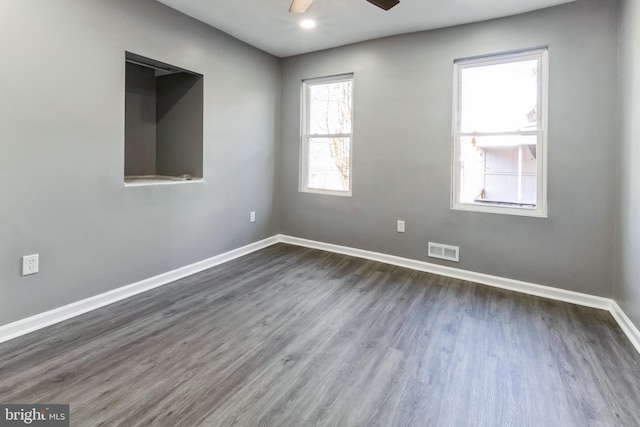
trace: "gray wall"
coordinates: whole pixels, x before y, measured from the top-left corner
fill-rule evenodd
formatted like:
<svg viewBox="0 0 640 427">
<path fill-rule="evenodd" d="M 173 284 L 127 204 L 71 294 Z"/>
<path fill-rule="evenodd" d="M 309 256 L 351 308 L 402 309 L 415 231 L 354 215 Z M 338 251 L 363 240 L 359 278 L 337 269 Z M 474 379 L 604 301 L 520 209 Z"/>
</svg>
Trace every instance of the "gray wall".
<svg viewBox="0 0 640 427">
<path fill-rule="evenodd" d="M 574 3 L 504 19 L 434 31 L 398 36 L 286 59 L 283 63 L 281 163 L 278 190 L 281 231 L 286 234 L 438 263 L 475 271 L 603 296 L 612 296 L 614 206 L 616 186 L 617 42 L 617 2 L 609 0 L 581 0 Z M 455 58 L 548 45 L 550 61 L 548 164 L 548 193 L 549 217 L 544 219 L 455 211 L 450 210 L 452 62 Z M 349 72 L 355 72 L 354 120 L 353 198 L 298 193 L 300 83 L 302 79 Z M 461 263 L 451 264 L 426 258 L 428 240 L 461 247 Z M 396 219 L 406 220 L 406 234 L 395 233 Z"/>
<path fill-rule="evenodd" d="M 620 166 L 619 219 L 617 223 L 617 264 L 614 296 L 625 312 L 634 322 L 640 328 L 640 48 L 640 3 L 636 0 L 623 0 L 621 4 L 620 17 L 620 120 Z"/>
<path fill-rule="evenodd" d="M 278 228 L 273 213 L 273 178 L 275 145 L 278 137 L 280 78 L 278 60 L 151 0 L 65 0 L 63 5 L 54 1 L 3 0 L 0 14 L 2 69 L 0 84 L 0 176 L 4 185 L 0 186 L 0 325 L 16 320 L 180 267 L 275 234 Z M 142 188 L 123 188 L 125 50 L 205 74 L 204 112 L 204 183 Z M 20 277 L 20 257 L 33 253 L 40 253 L 40 274 Z M 257 212 L 257 223 L 251 224 L 248 220 L 251 209 Z"/>
<path fill-rule="evenodd" d="M 184 73 L 177 73 L 156 78 L 157 88 L 157 144 L 156 171 L 158 175 L 177 176 L 188 174 L 194 177 L 202 177 L 203 166 L 203 149 L 202 145 L 203 131 L 203 77 Z"/>
<path fill-rule="evenodd" d="M 155 73 L 153 69 L 126 62 L 125 128 L 125 158 L 124 175 L 156 175 L 156 82 Z"/>
</svg>

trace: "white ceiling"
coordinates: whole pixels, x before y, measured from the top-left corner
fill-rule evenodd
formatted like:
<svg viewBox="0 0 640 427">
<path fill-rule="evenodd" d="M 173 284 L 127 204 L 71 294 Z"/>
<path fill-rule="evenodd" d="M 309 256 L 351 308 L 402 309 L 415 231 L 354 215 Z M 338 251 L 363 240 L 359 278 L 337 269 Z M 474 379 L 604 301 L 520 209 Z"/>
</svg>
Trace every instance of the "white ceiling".
<svg viewBox="0 0 640 427">
<path fill-rule="evenodd" d="M 157 0 L 162 3 L 204 22 L 256 47 L 279 57 L 285 57 L 387 36 L 456 25 L 512 15 L 569 2 L 575 0 L 400 0 L 400 4 L 386 12 L 364 0 L 316 0 L 304 14 L 295 14 L 287 12 L 292 0 Z M 306 31 L 298 26 L 301 19 L 313 19 L 317 21 L 317 28 Z"/>
</svg>

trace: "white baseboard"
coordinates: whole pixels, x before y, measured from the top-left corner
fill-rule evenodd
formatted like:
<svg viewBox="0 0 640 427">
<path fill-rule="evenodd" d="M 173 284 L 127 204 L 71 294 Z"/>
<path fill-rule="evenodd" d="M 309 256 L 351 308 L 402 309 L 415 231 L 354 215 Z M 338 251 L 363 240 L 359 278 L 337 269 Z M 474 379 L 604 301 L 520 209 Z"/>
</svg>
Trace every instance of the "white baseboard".
<svg viewBox="0 0 640 427">
<path fill-rule="evenodd" d="M 10 340 L 45 327 L 111 304 L 138 294 L 164 285 L 232 260 L 272 245 L 279 241 L 278 236 L 273 236 L 268 238 L 192 264 L 125 286 L 48 311 L 11 323 L 0 326 L 0 343 Z"/>
<path fill-rule="evenodd" d="M 327 251 L 385 263 L 472 282 L 513 291 L 546 298 L 609 311 L 640 354 L 640 332 L 614 300 L 607 298 L 516 280 L 469 271 L 380 253 L 283 235 L 279 235 L 278 240 L 284 243 Z"/>
<path fill-rule="evenodd" d="M 636 349 L 640 352 L 640 332 L 615 301 L 611 299 L 552 287 L 464 270 L 365 250 L 310 240 L 284 235 L 276 235 L 268 238 L 204 260 L 128 285 L 113 290 L 8 324 L 0 326 L 0 343 L 7 341 L 37 330 L 172 282 L 232 260 L 280 242 L 284 243 L 342 254 L 454 278 L 541 297 L 609 311 Z"/>
<path fill-rule="evenodd" d="M 639 353 L 640 353 L 640 330 L 636 327 L 628 316 L 624 312 L 618 304 L 614 301 L 612 301 L 612 306 L 610 310 L 611 314 Z"/>
</svg>

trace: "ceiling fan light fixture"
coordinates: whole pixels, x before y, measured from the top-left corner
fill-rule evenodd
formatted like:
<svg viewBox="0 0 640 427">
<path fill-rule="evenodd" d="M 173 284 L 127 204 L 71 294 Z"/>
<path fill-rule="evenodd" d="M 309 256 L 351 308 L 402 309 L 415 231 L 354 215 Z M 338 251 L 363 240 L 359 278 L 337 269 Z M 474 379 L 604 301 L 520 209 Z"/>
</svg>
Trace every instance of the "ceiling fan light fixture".
<svg viewBox="0 0 640 427">
<path fill-rule="evenodd" d="M 289 9 L 289 12 L 294 13 L 304 13 L 311 4 L 313 0 L 293 0 Z"/>
<path fill-rule="evenodd" d="M 398 4 L 399 4 L 399 0 L 366 0 L 370 3 L 373 4 L 386 11 L 387 11 Z"/>
</svg>

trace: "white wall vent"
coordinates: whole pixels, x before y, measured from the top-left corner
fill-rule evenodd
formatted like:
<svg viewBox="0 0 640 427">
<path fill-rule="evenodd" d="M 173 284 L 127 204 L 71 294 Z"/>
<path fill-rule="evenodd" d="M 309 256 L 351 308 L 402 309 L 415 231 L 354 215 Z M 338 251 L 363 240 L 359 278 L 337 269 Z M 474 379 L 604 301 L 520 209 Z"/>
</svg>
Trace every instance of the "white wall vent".
<svg viewBox="0 0 640 427">
<path fill-rule="evenodd" d="M 459 247 L 441 244 L 440 243 L 428 242 L 428 256 L 430 257 L 442 259 L 450 261 L 459 262 Z"/>
</svg>

